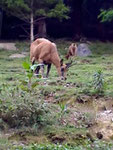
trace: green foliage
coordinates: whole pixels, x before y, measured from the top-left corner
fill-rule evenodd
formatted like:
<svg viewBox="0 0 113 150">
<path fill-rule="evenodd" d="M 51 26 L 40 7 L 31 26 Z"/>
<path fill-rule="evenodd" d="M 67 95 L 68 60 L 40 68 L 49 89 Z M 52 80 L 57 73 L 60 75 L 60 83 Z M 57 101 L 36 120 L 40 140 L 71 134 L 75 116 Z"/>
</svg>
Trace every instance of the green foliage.
<svg viewBox="0 0 113 150">
<path fill-rule="evenodd" d="M 2 150 L 6 150 L 10 149 L 11 150 L 12 145 L 11 147 L 12 144 L 9 142 L 8 138 L 2 137 L 1 135 L 0 140 L 0 149 Z"/>
<path fill-rule="evenodd" d="M 62 103 L 59 103 L 60 108 L 61 110 L 58 114 L 58 116 L 60 120 L 61 123 L 63 118 L 63 117 L 66 113 L 67 109 L 67 105 Z"/>
<path fill-rule="evenodd" d="M 2 113 L 1 117 L 4 122 L 8 124 L 7 125 L 11 128 L 13 127 L 13 128 L 17 127 L 16 128 L 25 126 L 30 127 L 30 126 L 33 127 L 34 125 L 38 127 L 41 125 L 46 124 L 45 121 L 46 123 L 46 121 L 43 116 L 44 116 L 45 112 L 46 112 L 44 106 L 43 108 L 43 104 L 41 107 L 41 104 L 29 102 L 25 104 L 26 103 L 15 104 L 9 103 L 11 102 L 6 101 L 6 104 L 5 102 L 3 106 L 2 104 L 2 109 L 5 105 L 6 110 L 5 112 L 1 111 Z M 2 110 L 1 108 L 0 110 Z"/>
<path fill-rule="evenodd" d="M 29 94 L 24 90 L 16 88 L 11 89 L 11 87 L 7 86 L 9 87 L 4 86 L 1 92 L 0 107 L 0 113 L 1 123 L 0 127 L 1 129 L 5 129 L 7 124 L 8 128 L 16 127 L 16 128 L 25 126 L 28 127 L 34 127 L 32 126 L 38 127 L 46 124 L 48 120 L 47 117 L 48 112 L 49 112 L 48 108 L 43 102 L 43 101 L 35 99 L 35 97 L 33 100 L 33 96 L 30 98 Z M 30 91 L 33 92 L 30 94 L 34 94 L 34 91 Z"/>
<path fill-rule="evenodd" d="M 93 150 L 104 150 L 108 149 L 106 150 L 111 150 L 111 149 L 113 146 L 113 145 L 108 143 L 99 141 L 95 141 L 94 143 L 85 145 L 84 146 L 80 145 L 76 146 L 62 145 L 56 144 L 58 145 L 53 144 L 49 144 L 45 145 L 46 144 L 41 145 L 37 144 L 33 144 L 29 146 L 25 147 L 27 146 L 19 146 L 15 149 L 18 150 L 92 150 L 92 146 L 93 148 Z"/>
<path fill-rule="evenodd" d="M 38 82 L 36 81 L 32 82 L 32 80 L 31 80 L 33 76 L 34 73 L 32 72 L 34 71 L 36 66 L 34 67 L 32 66 L 31 68 L 31 65 L 27 62 L 23 62 L 23 65 L 22 63 L 24 70 L 25 68 L 25 72 L 27 79 L 28 80 L 20 80 L 21 84 L 20 82 L 20 88 L 24 91 L 31 92 L 38 84 Z M 40 76 L 39 77 L 40 79 Z"/>
<path fill-rule="evenodd" d="M 98 16 L 99 19 L 100 17 L 101 21 L 102 22 L 109 22 L 113 21 L 113 9 L 109 9 L 107 10 L 101 9 L 101 12 Z"/>
<path fill-rule="evenodd" d="M 44 1 L 34 0 L 36 1 L 30 0 L 1 0 L 0 3 L 0 7 L 10 14 L 15 16 L 25 21 L 29 22 L 31 12 L 32 10 L 34 14 L 34 18 L 39 17 L 45 16 L 46 17 L 53 17 L 57 18 L 56 17 L 60 19 L 61 21 L 63 18 L 68 19 L 67 13 L 69 13 L 69 8 L 67 7 L 66 6 L 63 2 L 63 0 L 42 0 Z"/>
<path fill-rule="evenodd" d="M 30 68 L 30 64 L 26 62 L 22 62 L 24 63 L 22 64 L 25 70 L 26 69 L 28 72 Z"/>
<path fill-rule="evenodd" d="M 9 14 L 17 17 L 22 20 L 28 24 L 30 24 L 30 40 L 33 41 L 34 39 L 34 31 L 33 33 L 34 24 L 38 21 L 44 17 L 44 20 L 47 17 L 54 17 L 59 19 L 60 20 L 64 19 L 68 19 L 69 8 L 63 3 L 63 0 L 45 0 L 41 1 L 37 0 L 1 0 L 0 3 L 0 8 L 1 8 L 7 12 L 9 16 Z M 29 32 L 27 31 L 26 31 L 27 33 Z M 33 25 L 32 23 L 33 21 Z M 24 30 L 26 30 L 25 28 Z"/>
<path fill-rule="evenodd" d="M 92 74 L 94 74 L 95 70 L 102 68 L 102 71 L 97 71 L 96 74 L 100 74 L 93 79 L 98 81 L 104 84 L 104 80 L 98 79 L 102 74 L 102 78 L 104 73 L 107 84 L 107 95 L 110 96 L 109 93 L 113 93 L 112 91 L 113 87 L 112 83 L 113 79 L 112 63 L 113 57 L 113 47 L 112 43 L 92 42 L 91 47 L 92 51 L 94 55 L 92 57 L 82 58 L 76 58 L 77 64 L 69 69 L 69 73 L 67 81 L 57 81 L 57 73 L 55 67 L 52 68 L 52 73 L 47 81 L 39 79 L 36 87 L 29 91 L 21 89 L 18 85 L 21 81 L 23 87 L 28 87 L 29 78 L 27 74 L 30 70 L 30 64 L 24 63 L 22 58 L 9 60 L 8 56 L 15 52 L 4 51 L 0 50 L 0 82 L 1 80 L 0 87 L 0 129 L 3 130 L 9 127 L 15 127 L 18 132 L 18 130 L 16 127 L 19 127 L 21 131 L 23 128 L 29 131 L 28 134 L 40 134 L 35 137 L 37 137 L 41 135 L 47 136 L 48 142 L 51 143 L 50 139 L 52 139 L 51 136 L 53 134 L 57 137 L 67 137 L 63 144 L 68 143 L 67 145 L 61 145 L 45 144 L 35 144 L 27 146 L 21 145 L 21 141 L 25 144 L 29 140 L 25 134 L 25 138 L 17 143 L 15 141 L 10 149 L 23 150 L 43 149 L 45 150 L 49 147 L 48 149 L 52 150 L 56 149 L 60 150 L 64 149 L 68 150 L 88 150 L 92 149 L 97 150 L 112 149 L 109 143 L 105 143 L 101 140 L 92 142 L 85 136 L 87 142 L 85 143 L 85 139 L 76 141 L 76 134 L 81 132 L 79 127 L 84 128 L 85 132 L 90 129 L 89 125 L 92 125 L 95 120 L 95 116 L 89 109 L 93 110 L 92 103 L 94 97 L 87 96 L 87 90 L 86 93 L 80 92 L 84 89 L 88 88 L 89 91 L 92 87 L 95 91 L 98 84 L 94 84 L 88 87 L 89 81 L 92 81 Z M 66 45 L 68 46 L 66 41 L 62 41 L 58 46 L 62 53 Z M 83 99 L 83 103 L 77 103 L 76 98 L 77 93 L 79 95 L 83 94 L 87 97 L 80 97 Z M 76 111 L 84 113 L 77 113 L 77 118 L 75 115 L 75 119 L 80 118 L 79 120 L 73 120 L 73 112 L 76 116 Z M 37 78 L 35 77 L 30 77 L 33 84 Z M 62 97 L 65 103 L 60 105 L 56 104 L 57 102 L 62 103 Z M 106 98 L 101 98 L 110 104 L 108 105 L 112 105 L 112 102 L 106 101 Z M 65 104 L 69 104 L 68 111 L 67 113 L 66 109 L 67 109 Z M 35 143 L 33 142 L 41 143 L 40 141 L 36 141 L 33 140 L 30 142 Z M 60 121 L 65 121 L 66 123 L 59 124 Z M 97 108 L 99 105 L 94 102 Z M 63 120 L 59 120 L 60 116 Z M 32 132 L 33 128 L 36 132 Z M 72 103 L 70 102 L 72 97 Z M 101 105 L 101 99 L 99 103 Z M 92 126 L 95 130 L 95 126 Z M 70 146 L 74 144 L 76 146 Z M 23 62 L 23 67 L 21 66 Z M 110 97 L 111 101 L 113 99 Z M 24 139 L 26 139 L 25 143 L 24 140 Z M 86 109 L 87 111 L 85 114 Z M 11 71 L 14 70 L 14 72 Z M 68 84 L 68 86 L 65 85 Z M 3 144 L 1 145 L 7 145 Z"/>
<path fill-rule="evenodd" d="M 28 21 L 29 17 L 29 14 L 31 10 L 28 4 L 29 3 L 27 3 L 23 0 L 1 0 L 0 3 L 0 7 L 5 10 L 8 14 L 9 15 L 10 14 L 19 18 L 25 21 Z"/>
<path fill-rule="evenodd" d="M 35 90 L 34 89 L 38 84 L 38 82 L 37 81 L 33 81 L 31 80 L 33 76 L 33 72 L 29 63 L 25 62 L 23 62 L 22 65 L 25 70 L 26 75 L 23 80 L 19 80 L 20 84 L 16 84 L 16 86 L 12 87 L 10 85 L 6 84 L 2 84 L 0 90 L 0 112 L 1 124 L 0 128 L 3 129 L 5 129 L 6 123 L 10 128 L 14 127 L 19 128 L 17 127 L 28 126 L 37 127 L 41 125 L 41 126 L 47 123 L 46 121 L 49 119 L 47 119 L 48 107 L 46 110 L 46 105 L 41 100 L 37 100 L 37 97 L 33 99 L 33 95 L 35 94 Z M 26 79 L 27 77 L 27 81 Z M 46 112 L 46 116 L 45 114 Z"/>
<path fill-rule="evenodd" d="M 61 113 L 62 113 L 67 110 L 67 106 L 65 104 L 61 103 L 59 103 L 59 105 L 61 109 Z"/>
<path fill-rule="evenodd" d="M 99 70 L 92 76 L 94 77 L 93 80 L 93 86 L 96 91 L 96 93 L 100 94 L 104 92 L 104 84 L 105 86 L 103 72 L 100 70 Z"/>
<path fill-rule="evenodd" d="M 28 77 L 29 81 L 30 83 L 30 81 L 33 76 L 33 70 L 32 72 L 31 67 L 29 63 L 25 62 L 22 63 L 24 64 L 22 64 L 24 69 L 26 70 L 26 76 Z"/>
<path fill-rule="evenodd" d="M 55 8 L 51 10 L 48 14 L 48 18 L 49 17 L 59 18 L 60 20 L 61 21 L 64 17 L 64 19 L 68 19 L 69 17 L 65 14 L 69 13 L 69 8 L 68 7 L 64 7 L 66 6 L 62 3 L 58 3 L 55 7 Z"/>
</svg>

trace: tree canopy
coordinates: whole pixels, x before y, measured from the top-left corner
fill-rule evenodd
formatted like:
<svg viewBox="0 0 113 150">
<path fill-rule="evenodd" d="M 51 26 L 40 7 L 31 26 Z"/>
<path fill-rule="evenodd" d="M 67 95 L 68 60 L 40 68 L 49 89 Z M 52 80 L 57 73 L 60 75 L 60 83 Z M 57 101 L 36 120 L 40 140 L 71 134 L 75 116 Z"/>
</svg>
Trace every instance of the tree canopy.
<svg viewBox="0 0 113 150">
<path fill-rule="evenodd" d="M 113 21 L 113 9 L 111 8 L 107 10 L 101 9 L 101 13 L 99 14 L 98 18 L 101 18 L 101 22 L 109 22 Z"/>
<path fill-rule="evenodd" d="M 7 12 L 8 15 L 15 16 L 24 21 L 29 27 L 30 31 L 27 30 L 28 33 L 31 33 L 31 39 L 35 39 L 34 38 L 33 36 L 35 32 L 35 38 L 38 37 L 44 37 L 44 34 L 38 34 L 42 32 L 45 33 L 46 31 L 46 22 L 47 24 L 47 35 L 60 37 L 60 36 L 64 37 L 69 35 L 70 36 L 75 38 L 76 36 L 79 41 L 80 36 L 104 38 L 108 36 L 112 36 L 113 30 L 112 25 L 113 27 L 113 5 L 112 0 L 59 0 L 8 0 L 0 0 L 0 7 Z M 22 33 L 23 36 L 27 36 L 26 34 Z M 45 19 L 47 18 L 54 18 L 52 19 Z M 63 20 L 63 23 L 59 22 Z M 50 29 L 54 28 L 54 30 Z M 54 19 L 57 18 L 59 19 Z"/>
<path fill-rule="evenodd" d="M 69 11 L 69 7 L 65 7 L 67 6 L 63 3 L 63 0 L 45 0 L 41 1 L 37 0 L 1 0 L 0 3 L 0 7 L 7 12 L 7 13 L 17 17 L 22 20 L 26 22 L 26 23 L 30 23 L 31 27 L 31 40 L 35 39 L 34 38 L 33 31 L 34 26 L 33 26 L 36 21 L 43 17 L 54 17 L 59 19 L 62 20 L 63 18 L 68 19 L 68 15 L 67 15 Z"/>
</svg>

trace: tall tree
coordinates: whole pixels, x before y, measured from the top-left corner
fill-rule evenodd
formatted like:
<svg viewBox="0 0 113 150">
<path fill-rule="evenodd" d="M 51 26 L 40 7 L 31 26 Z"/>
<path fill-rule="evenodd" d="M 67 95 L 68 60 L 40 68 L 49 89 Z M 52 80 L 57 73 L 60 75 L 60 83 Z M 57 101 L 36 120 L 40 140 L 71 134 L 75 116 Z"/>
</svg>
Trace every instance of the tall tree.
<svg viewBox="0 0 113 150">
<path fill-rule="evenodd" d="M 102 0 L 65 0 L 66 4 L 70 5 L 71 9 L 71 22 L 73 26 L 73 36 L 76 40 L 80 40 L 82 34 L 82 36 L 92 37 L 91 36 L 102 38 L 104 38 L 105 34 L 104 26 L 100 21 L 98 18 L 99 12 L 100 14 L 100 9 L 104 7 L 103 5 L 107 6 L 109 1 L 109 6 L 112 1 L 112 0 L 106 0 L 108 1 Z M 95 29 L 95 33 L 94 31 Z"/>
<path fill-rule="evenodd" d="M 61 21 L 63 18 L 68 19 L 68 17 L 67 15 L 69 11 L 69 9 L 63 2 L 63 0 L 41 0 L 43 1 L 37 0 L 0 0 L 0 7 L 7 12 L 7 13 L 17 17 L 27 23 L 30 24 L 30 40 L 33 41 L 34 39 L 34 24 L 38 21 L 39 28 L 39 32 L 42 32 L 40 36 L 45 36 L 46 28 L 45 18 L 50 17 L 50 18 L 52 17 L 59 18 Z"/>
<path fill-rule="evenodd" d="M 78 40 L 80 35 L 81 35 L 82 31 L 82 8 L 83 2 L 86 0 L 65 0 L 66 4 L 70 6 L 71 8 L 71 14 L 70 12 L 71 17 L 73 32 L 73 34 L 74 38 Z"/>
</svg>

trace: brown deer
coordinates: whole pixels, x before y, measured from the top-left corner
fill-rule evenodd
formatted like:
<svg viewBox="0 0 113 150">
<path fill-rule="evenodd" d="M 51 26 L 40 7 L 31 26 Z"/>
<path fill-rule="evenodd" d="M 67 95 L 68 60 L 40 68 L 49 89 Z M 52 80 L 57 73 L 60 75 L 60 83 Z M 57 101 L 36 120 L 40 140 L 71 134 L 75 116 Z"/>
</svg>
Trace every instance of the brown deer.
<svg viewBox="0 0 113 150">
<path fill-rule="evenodd" d="M 67 60 L 68 59 L 73 56 L 77 56 L 77 45 L 74 43 L 72 43 L 69 47 L 68 52 L 66 56 Z"/>
<path fill-rule="evenodd" d="M 63 64 L 63 60 L 60 59 L 57 49 L 56 45 L 50 41 L 44 38 L 40 38 L 36 40 L 32 43 L 31 42 L 30 51 L 30 57 L 32 64 L 34 64 L 36 60 L 39 64 L 40 62 L 40 66 L 37 67 L 35 71 L 38 75 L 40 68 L 41 70 L 42 77 L 44 77 L 44 65 L 47 65 L 47 70 L 46 77 L 48 77 L 51 67 L 51 64 L 54 64 L 57 70 L 58 74 L 58 75 L 62 77 L 62 79 L 66 79 L 66 72 L 67 70 L 70 66 L 72 62 L 67 64 Z"/>
</svg>

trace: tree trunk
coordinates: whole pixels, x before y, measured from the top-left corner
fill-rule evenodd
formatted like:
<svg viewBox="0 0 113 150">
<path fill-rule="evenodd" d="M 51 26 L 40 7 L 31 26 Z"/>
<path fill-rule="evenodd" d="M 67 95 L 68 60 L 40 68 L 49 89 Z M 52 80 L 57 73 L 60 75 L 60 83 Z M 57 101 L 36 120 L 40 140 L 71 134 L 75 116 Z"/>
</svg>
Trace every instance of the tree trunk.
<svg viewBox="0 0 113 150">
<path fill-rule="evenodd" d="M 72 12 L 72 16 L 73 30 L 73 35 L 75 39 L 76 40 L 80 40 L 80 39 L 82 32 L 82 6 L 83 0 L 74 0 L 76 1 L 73 0 L 72 2 L 72 6 L 74 11 Z"/>
<path fill-rule="evenodd" d="M 33 6 L 34 0 L 31 0 L 31 12 L 30 25 L 30 41 L 33 42 L 34 38 L 34 19 L 33 10 Z"/>
<path fill-rule="evenodd" d="M 34 30 L 33 17 L 33 12 L 31 12 L 31 16 L 30 29 L 30 41 L 33 42 L 34 38 Z"/>
<path fill-rule="evenodd" d="M 2 11 L 0 11 L 0 39 L 1 37 L 2 25 Z"/>
<path fill-rule="evenodd" d="M 46 24 L 45 19 L 42 19 L 38 21 L 38 37 L 40 37 L 43 38 L 41 37 L 45 38 L 46 36 Z"/>
</svg>

